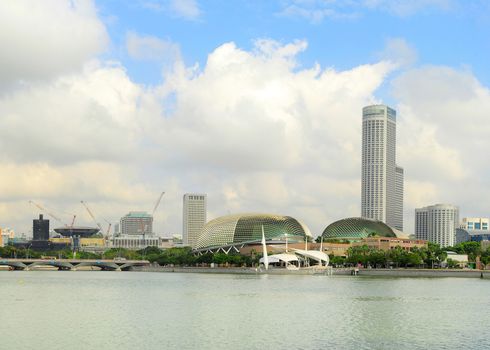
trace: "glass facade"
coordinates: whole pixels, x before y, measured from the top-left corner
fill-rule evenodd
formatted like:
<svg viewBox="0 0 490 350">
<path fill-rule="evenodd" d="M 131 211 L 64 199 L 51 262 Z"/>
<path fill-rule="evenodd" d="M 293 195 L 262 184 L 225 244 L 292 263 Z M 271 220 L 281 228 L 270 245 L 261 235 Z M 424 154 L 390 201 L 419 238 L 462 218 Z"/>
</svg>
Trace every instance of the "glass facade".
<svg viewBox="0 0 490 350">
<path fill-rule="evenodd" d="M 292 217 L 267 214 L 238 214 L 234 215 L 225 216 L 212 220 L 205 225 L 196 243 L 193 247 L 197 249 L 230 245 L 235 243 L 252 242 L 259 242 L 262 238 L 262 227 L 263 225 L 265 238 L 269 240 L 274 239 L 280 239 L 284 240 L 286 235 L 291 242 L 298 241 L 304 241 L 305 237 L 312 237 L 311 233 L 305 225 Z"/>
</svg>

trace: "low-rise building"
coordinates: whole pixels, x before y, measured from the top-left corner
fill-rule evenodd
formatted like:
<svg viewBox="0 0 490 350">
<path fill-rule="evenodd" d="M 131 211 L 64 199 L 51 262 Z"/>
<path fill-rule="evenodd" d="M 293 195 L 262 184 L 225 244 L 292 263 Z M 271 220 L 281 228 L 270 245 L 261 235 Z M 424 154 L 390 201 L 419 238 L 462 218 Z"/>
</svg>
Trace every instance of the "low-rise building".
<svg viewBox="0 0 490 350">
<path fill-rule="evenodd" d="M 387 237 L 366 237 L 362 241 L 353 243 L 352 246 L 361 246 L 366 245 L 371 248 L 386 251 L 394 249 L 397 247 L 400 247 L 405 250 L 409 251 L 415 248 L 427 248 L 428 244 L 426 240 L 418 240 L 406 239 Z"/>
<path fill-rule="evenodd" d="M 113 238 L 111 244 L 112 248 L 121 248 L 133 250 L 138 250 L 143 249 L 149 247 L 156 247 L 164 249 L 173 247 L 173 242 L 172 238 L 164 237 L 140 235 L 142 236 L 126 235 L 128 236 L 119 236 Z"/>
<path fill-rule="evenodd" d="M 448 261 L 449 259 L 455 262 L 456 262 L 459 267 L 463 268 L 468 266 L 468 255 L 466 254 L 457 254 L 456 252 L 448 251 L 447 254 L 446 260 L 442 263 L 443 267 L 448 265 Z"/>
</svg>

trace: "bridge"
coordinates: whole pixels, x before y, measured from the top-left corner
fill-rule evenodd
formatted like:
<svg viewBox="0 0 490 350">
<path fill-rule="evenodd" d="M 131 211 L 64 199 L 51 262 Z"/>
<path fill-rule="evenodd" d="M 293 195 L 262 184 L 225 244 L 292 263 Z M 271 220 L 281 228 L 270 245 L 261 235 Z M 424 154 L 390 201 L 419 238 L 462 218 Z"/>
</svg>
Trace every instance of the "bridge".
<svg viewBox="0 0 490 350">
<path fill-rule="evenodd" d="M 8 259 L 0 258 L 0 266 L 7 266 L 16 270 L 30 270 L 37 267 L 47 266 L 56 268 L 59 270 L 70 270 L 75 271 L 80 268 L 96 267 L 106 271 L 126 271 L 130 270 L 134 267 L 140 267 L 149 266 L 150 262 L 146 260 L 122 260 L 116 259 L 114 260 L 90 259 L 23 259 L 19 258 L 15 259 Z"/>
</svg>

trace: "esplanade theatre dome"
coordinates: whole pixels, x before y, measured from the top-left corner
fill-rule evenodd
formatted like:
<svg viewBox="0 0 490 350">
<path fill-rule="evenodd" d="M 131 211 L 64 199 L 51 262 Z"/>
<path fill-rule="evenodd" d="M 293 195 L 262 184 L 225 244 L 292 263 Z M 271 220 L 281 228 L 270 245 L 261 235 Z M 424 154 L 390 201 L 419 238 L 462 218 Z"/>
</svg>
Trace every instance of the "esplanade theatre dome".
<svg viewBox="0 0 490 350">
<path fill-rule="evenodd" d="M 337 221 L 327 226 L 322 234 L 323 239 L 327 241 L 330 240 L 338 240 L 353 241 L 360 240 L 364 238 L 372 236 L 389 237 L 408 238 L 408 236 L 402 232 L 391 227 L 382 222 L 365 218 L 356 217 L 352 218 L 348 218 Z"/>
<path fill-rule="evenodd" d="M 276 239 L 283 239 L 287 236 L 289 241 L 304 241 L 305 236 L 312 238 L 310 230 L 302 223 L 292 217 L 268 214 L 236 214 L 217 218 L 208 222 L 202 230 L 197 242 L 193 248 L 197 249 L 230 245 L 235 243 L 254 242 L 260 242 L 262 238 L 262 225 L 264 229 L 264 235 L 267 240 Z"/>
</svg>

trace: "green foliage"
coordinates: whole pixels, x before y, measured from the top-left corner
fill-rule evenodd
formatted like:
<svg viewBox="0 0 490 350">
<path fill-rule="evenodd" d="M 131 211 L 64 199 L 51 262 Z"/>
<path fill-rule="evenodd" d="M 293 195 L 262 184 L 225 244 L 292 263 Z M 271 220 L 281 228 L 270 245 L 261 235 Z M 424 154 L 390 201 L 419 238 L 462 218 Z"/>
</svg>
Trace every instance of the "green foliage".
<svg viewBox="0 0 490 350">
<path fill-rule="evenodd" d="M 440 263 L 446 259 L 447 253 L 441 249 L 439 245 L 431 243 L 430 242 L 427 248 L 414 248 L 410 251 L 404 249 L 398 246 L 388 251 L 380 250 L 368 247 L 367 245 L 350 247 L 347 252 L 348 256 L 344 263 L 355 264 L 360 264 L 366 267 L 368 266 L 377 267 L 387 267 L 391 266 L 400 267 L 422 267 L 420 266 L 434 267 L 439 266 Z M 331 259 L 332 264 L 338 264 Z M 490 252 L 489 254 L 489 262 L 490 260 Z"/>
<path fill-rule="evenodd" d="M 174 265 L 187 266 L 195 264 L 197 258 L 194 256 L 190 247 L 175 247 L 163 251 L 158 257 L 155 261 L 160 265 L 164 266 L 169 265 Z"/>
<path fill-rule="evenodd" d="M 253 250 L 251 256 L 243 255 L 236 253 L 232 254 L 218 253 L 207 253 L 200 256 L 195 256 L 190 247 L 176 247 L 164 250 L 154 247 L 150 247 L 137 251 L 121 248 L 113 248 L 108 250 L 101 254 L 92 253 L 80 251 L 75 254 L 68 249 L 56 251 L 40 252 L 34 251 L 30 249 L 18 248 L 12 246 L 0 247 L 0 257 L 7 258 L 24 258 L 28 257 L 33 258 L 40 258 L 43 256 L 50 256 L 67 259 L 75 258 L 80 259 L 114 259 L 123 258 L 129 260 L 141 260 L 145 259 L 163 266 L 173 265 L 176 266 L 192 266 L 200 264 L 209 264 L 213 262 L 220 265 L 233 266 L 253 266 L 258 264 L 261 255 Z"/>
<path fill-rule="evenodd" d="M 458 262 L 449 258 L 447 260 L 447 267 L 450 268 L 455 268 L 459 267 Z"/>
<path fill-rule="evenodd" d="M 466 254 L 468 255 L 468 259 L 471 263 L 476 261 L 476 257 L 482 254 L 480 242 L 468 241 L 469 242 L 464 242 L 457 244 L 456 245 L 452 247 L 447 247 L 443 249 L 446 251 L 453 251 L 459 254 Z"/>
</svg>

